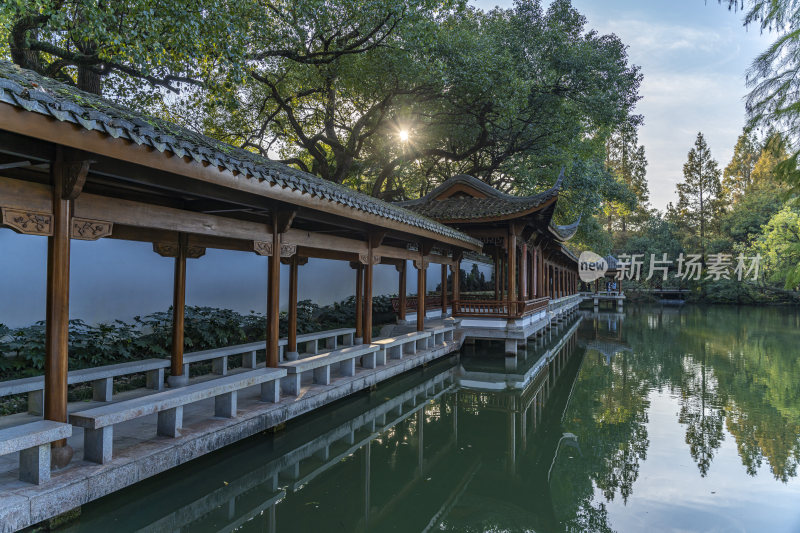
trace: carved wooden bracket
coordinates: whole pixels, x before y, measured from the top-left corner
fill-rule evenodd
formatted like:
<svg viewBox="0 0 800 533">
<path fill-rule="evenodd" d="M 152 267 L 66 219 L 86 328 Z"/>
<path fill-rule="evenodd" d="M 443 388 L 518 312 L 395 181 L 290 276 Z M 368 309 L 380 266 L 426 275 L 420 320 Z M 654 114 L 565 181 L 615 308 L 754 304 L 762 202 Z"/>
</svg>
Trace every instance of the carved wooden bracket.
<svg viewBox="0 0 800 533">
<path fill-rule="evenodd" d="M 166 243 L 162 242 L 163 243 L 153 243 L 153 251 L 164 257 L 178 257 L 179 245 L 177 242 L 170 242 Z M 189 259 L 194 259 L 202 257 L 206 253 L 206 248 L 198 246 L 193 246 L 191 245 L 187 247 L 187 252 L 186 257 Z"/>
<path fill-rule="evenodd" d="M 111 235 L 113 228 L 113 223 L 109 222 L 85 219 L 73 217 L 71 227 L 71 236 L 73 239 L 93 241 Z"/>
<path fill-rule="evenodd" d="M 273 255 L 273 246 L 272 242 L 266 241 L 253 241 L 254 252 L 259 255 L 268 257 Z M 280 244 L 280 258 L 286 258 L 291 257 L 296 254 L 297 248 L 297 244 Z"/>
<path fill-rule="evenodd" d="M 359 253 L 359 260 L 361 264 L 366 265 L 368 264 L 369 260 L 369 255 L 365 253 L 361 253 L 360 255 Z M 381 260 L 381 256 L 373 254 L 372 259 L 372 264 L 374 265 L 379 264 Z"/>
<path fill-rule="evenodd" d="M 417 269 L 427 269 L 429 265 L 430 262 L 427 260 L 414 260 L 414 267 Z"/>
<path fill-rule="evenodd" d="M 53 219 L 51 214 L 34 212 L 7 208 L 2 208 L 2 224 L 22 234 L 52 236 L 53 234 Z"/>
<path fill-rule="evenodd" d="M 291 257 L 296 254 L 297 248 L 297 244 L 281 244 L 281 251 L 280 249 L 281 257 L 284 258 Z"/>
<path fill-rule="evenodd" d="M 254 252 L 257 254 L 263 256 L 272 256 L 272 242 L 262 241 L 253 241 Z"/>
<path fill-rule="evenodd" d="M 395 269 L 396 267 L 397 272 L 403 272 L 403 271 L 406 267 L 406 262 L 404 261 L 401 263 L 395 264 Z"/>
</svg>

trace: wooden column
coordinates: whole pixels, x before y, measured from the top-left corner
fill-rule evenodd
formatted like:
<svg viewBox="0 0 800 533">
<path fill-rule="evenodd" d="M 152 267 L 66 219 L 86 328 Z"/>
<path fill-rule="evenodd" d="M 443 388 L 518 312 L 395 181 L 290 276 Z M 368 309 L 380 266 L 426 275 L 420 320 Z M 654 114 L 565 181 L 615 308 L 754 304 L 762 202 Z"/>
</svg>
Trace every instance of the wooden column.
<svg viewBox="0 0 800 533">
<path fill-rule="evenodd" d="M 516 277 L 517 245 L 516 246 L 517 238 L 513 227 L 509 229 L 507 252 L 507 272 L 508 288 L 507 301 L 510 309 L 512 304 L 517 298 L 515 283 Z"/>
<path fill-rule="evenodd" d="M 528 256 L 527 244 L 523 243 L 521 247 L 521 252 L 520 259 L 521 263 L 520 268 L 520 292 L 521 300 L 527 300 L 529 296 L 528 291 L 527 278 L 528 280 L 528 264 L 527 260 Z"/>
<path fill-rule="evenodd" d="M 457 311 L 457 302 L 460 298 L 460 257 L 455 257 L 452 269 L 452 316 L 455 316 Z"/>
<path fill-rule="evenodd" d="M 494 256 L 494 272 L 493 270 L 494 278 L 494 300 L 497 301 L 499 300 L 499 292 L 501 274 L 499 258 L 497 249 L 495 247 Z"/>
<path fill-rule="evenodd" d="M 185 305 L 186 279 L 186 265 L 188 245 L 188 236 L 184 233 L 180 233 L 178 240 L 177 252 L 174 261 L 173 303 L 172 307 L 173 313 L 170 376 L 168 380 L 170 387 L 181 387 L 187 385 L 189 376 L 184 374 L 183 369 Z"/>
<path fill-rule="evenodd" d="M 355 306 L 356 322 L 355 326 L 356 330 L 355 335 L 357 344 L 363 343 L 364 338 L 363 331 L 363 290 L 364 286 L 363 275 L 363 266 L 359 261 L 353 265 L 356 270 L 356 285 Z"/>
<path fill-rule="evenodd" d="M 276 368 L 279 363 L 279 316 L 280 282 L 280 267 L 281 245 L 279 229 L 280 222 L 278 214 L 274 213 L 272 219 L 272 246 L 271 253 L 268 258 L 267 330 L 266 347 L 266 366 Z"/>
<path fill-rule="evenodd" d="M 373 289 L 373 246 L 370 244 L 368 251 L 367 263 L 364 267 L 364 308 L 363 331 L 363 344 L 370 344 L 372 339 L 372 319 L 373 299 L 372 295 Z"/>
<path fill-rule="evenodd" d="M 70 229 L 72 213 L 72 202 L 64 198 L 65 166 L 59 149 L 55 161 L 50 165 L 53 182 L 53 234 L 48 239 L 45 359 L 44 419 L 67 423 L 68 332 L 69 305 L 70 255 Z M 52 443 L 51 455 L 53 466 L 62 467 L 69 463 L 73 454 L 72 448 L 63 439 Z"/>
<path fill-rule="evenodd" d="M 286 359 L 292 360 L 299 357 L 297 346 L 297 309 L 299 264 L 298 255 L 295 253 L 290 259 L 289 268 L 290 266 L 289 293 L 288 330 L 288 337 L 286 351 Z"/>
<path fill-rule="evenodd" d="M 425 312 L 426 278 L 427 263 L 424 258 L 414 262 L 417 269 L 418 278 L 417 305 L 417 331 L 424 331 Z"/>
<path fill-rule="evenodd" d="M 546 272 L 546 263 L 544 259 L 544 255 L 542 250 L 540 249 L 538 253 L 539 258 L 540 280 L 539 290 L 542 297 L 547 297 Z"/>
<path fill-rule="evenodd" d="M 447 313 L 447 309 L 448 305 L 447 300 L 447 290 L 448 266 L 445 264 L 441 264 L 441 304 L 442 316 L 445 317 Z"/>
<path fill-rule="evenodd" d="M 399 320 L 404 321 L 406 317 L 406 312 L 407 302 L 406 298 L 407 288 L 407 261 L 403 260 L 401 265 L 397 267 L 399 274 L 399 284 L 398 295 L 399 299 L 398 312 L 398 316 Z"/>
</svg>

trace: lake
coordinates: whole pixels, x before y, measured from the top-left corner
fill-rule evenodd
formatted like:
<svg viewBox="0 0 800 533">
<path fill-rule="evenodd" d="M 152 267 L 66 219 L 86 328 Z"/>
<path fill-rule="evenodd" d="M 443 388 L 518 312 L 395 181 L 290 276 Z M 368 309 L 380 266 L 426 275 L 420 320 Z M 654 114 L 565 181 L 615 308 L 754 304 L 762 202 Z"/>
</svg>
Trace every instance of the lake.
<svg viewBox="0 0 800 533">
<path fill-rule="evenodd" d="M 497 532 L 502 531 L 800 531 L 800 312 L 794 308 L 688 307 L 628 307 L 624 314 L 587 312 L 529 345 L 518 359 L 505 358 L 501 346 L 479 342 L 450 357 L 295 420 L 282 427 L 231 446 L 83 507 L 81 518 L 62 532 L 188 531 L 298 532 L 405 531 Z"/>
</svg>

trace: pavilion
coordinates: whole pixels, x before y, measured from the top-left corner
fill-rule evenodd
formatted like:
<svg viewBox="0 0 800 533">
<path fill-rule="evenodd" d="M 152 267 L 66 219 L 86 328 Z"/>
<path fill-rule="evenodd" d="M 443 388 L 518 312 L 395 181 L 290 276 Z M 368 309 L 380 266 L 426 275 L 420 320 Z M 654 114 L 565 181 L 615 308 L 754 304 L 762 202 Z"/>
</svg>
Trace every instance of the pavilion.
<svg viewBox="0 0 800 533">
<path fill-rule="evenodd" d="M 453 280 L 452 316 L 462 319 L 462 327 L 477 327 L 474 338 L 506 339 L 508 353 L 517 353 L 512 341 L 523 341 L 532 334 L 542 330 L 548 307 L 552 310 L 555 303 L 562 301 L 571 306 L 576 300 L 578 286 L 577 257 L 563 244 L 575 235 L 581 218 L 568 225 L 554 225 L 553 217 L 564 177 L 562 171 L 552 188 L 538 194 L 520 197 L 507 194 L 471 176 L 459 175 L 452 177 L 421 198 L 398 203 L 407 209 L 458 230 L 482 242 L 482 253 L 493 260 L 495 276 L 494 298 L 475 300 L 460 297 L 457 278 Z M 442 290 L 442 307 L 446 307 L 447 293 Z M 446 273 L 443 269 L 442 287 L 446 287 Z M 521 331 L 509 335 L 515 329 Z"/>
<path fill-rule="evenodd" d="M 184 405 L 197 400 L 182 391 L 187 384 L 189 360 L 184 359 L 184 320 L 187 260 L 200 260 L 208 247 L 266 256 L 266 340 L 255 346 L 230 347 L 214 354 L 214 373 L 224 376 L 185 387 L 214 403 L 215 424 L 184 437 L 198 441 L 227 431 L 226 437 L 206 446 L 187 447 L 187 460 L 264 429 L 459 349 L 468 332 L 454 339 L 454 325 L 425 327 L 425 273 L 430 262 L 454 272 L 453 315 L 465 322 L 476 319 L 501 320 L 507 336 L 523 343 L 531 328 L 512 331 L 515 321 L 536 320 L 537 328 L 574 309 L 577 272 L 575 257 L 562 245 L 578 227 L 552 225 L 552 217 L 562 180 L 540 195 L 515 198 L 467 176 L 455 176 L 423 198 L 398 205 L 390 204 L 165 121 L 137 113 L 104 99 L 0 60 L 0 225 L 22 234 L 48 237 L 45 375 L 9 387 L 41 387 L 43 424 L 26 434 L 26 426 L 0 431 L 0 447 L 4 454 L 21 450 L 19 478 L 36 484 L 50 482 L 50 456 L 57 467 L 70 463 L 72 452 L 66 441 L 74 426 L 84 428 L 84 459 L 109 467 L 101 471 L 84 470 L 79 498 L 51 510 L 60 512 L 123 486 L 105 484 L 98 472 L 112 476 L 127 464 L 112 456 L 113 424 L 157 412 L 159 435 L 179 439 Z M 109 402 L 104 407 L 79 413 L 68 412 L 67 394 L 72 374 L 68 368 L 70 240 L 94 241 L 103 238 L 152 243 L 154 253 L 174 258 L 173 329 L 171 357 L 148 367 L 148 387 L 162 391 L 166 365 L 170 390 L 131 400 L 111 402 L 113 378 L 108 375 L 91 380 L 98 401 Z M 299 268 L 309 257 L 345 261 L 356 271 L 356 337 L 337 351 L 337 332 L 324 342 L 329 351 L 320 354 L 318 338 L 312 339 L 313 348 L 298 360 L 297 312 Z M 417 270 L 419 284 L 416 332 L 398 338 L 374 339 L 372 320 L 373 267 L 392 264 L 399 271 L 400 299 L 406 300 L 405 276 L 410 261 Z M 460 300 L 457 275 L 464 253 L 490 254 L 503 277 L 491 301 Z M 289 263 L 289 339 L 279 339 L 280 262 Z M 259 405 L 237 409 L 237 392 L 261 385 Z M 226 376 L 228 355 L 243 354 L 243 373 Z M 167 456 L 176 446 L 163 438 L 150 446 Z M 30 491 L 26 501 L 58 497 L 57 491 Z M 313 391 L 300 390 L 301 378 L 313 372 Z M 48 517 L 27 513 L 18 523 L 30 524 Z M 237 421 L 237 411 L 249 411 L 257 422 Z M 265 367 L 256 368 L 256 350 L 266 351 Z M 158 471 L 140 469 L 136 475 L 152 475 Z M 331 371 L 341 374 L 332 383 Z M 59 483 L 72 483 L 63 475 Z"/>
</svg>

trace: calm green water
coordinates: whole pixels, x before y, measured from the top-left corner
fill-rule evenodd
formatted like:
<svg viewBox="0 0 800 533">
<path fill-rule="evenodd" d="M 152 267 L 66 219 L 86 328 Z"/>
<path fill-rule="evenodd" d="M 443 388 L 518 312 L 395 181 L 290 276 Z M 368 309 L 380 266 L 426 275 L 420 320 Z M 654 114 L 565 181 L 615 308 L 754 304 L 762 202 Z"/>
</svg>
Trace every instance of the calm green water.
<svg viewBox="0 0 800 533">
<path fill-rule="evenodd" d="M 800 531 L 800 312 L 785 309 L 687 308 L 629 308 L 624 315 L 602 313 L 562 327 L 544 342 L 532 343 L 518 361 L 508 360 L 488 345 L 465 347 L 460 359 L 443 361 L 288 424 L 284 431 L 256 437 L 84 507 L 83 516 L 68 531 L 278 531 L 282 532 L 421 531 Z"/>
</svg>

